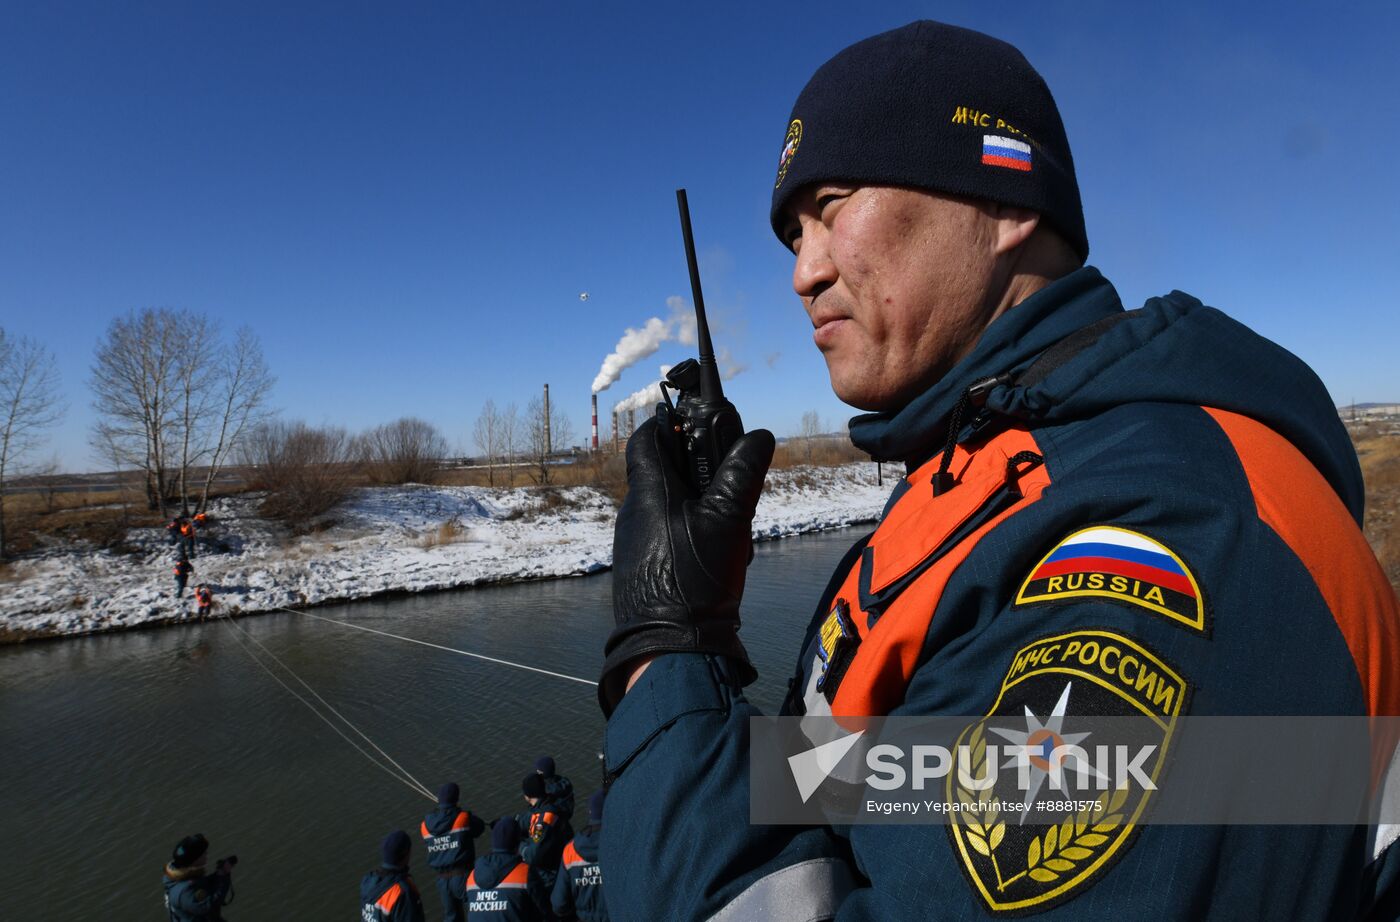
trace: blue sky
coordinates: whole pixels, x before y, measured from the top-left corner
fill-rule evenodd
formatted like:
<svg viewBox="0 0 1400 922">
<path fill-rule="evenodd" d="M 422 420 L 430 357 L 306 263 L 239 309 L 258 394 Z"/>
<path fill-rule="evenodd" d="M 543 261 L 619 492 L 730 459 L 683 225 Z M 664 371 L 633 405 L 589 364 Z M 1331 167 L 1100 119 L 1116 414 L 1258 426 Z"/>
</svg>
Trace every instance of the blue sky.
<svg viewBox="0 0 1400 922">
<path fill-rule="evenodd" d="M 791 260 L 767 228 L 768 195 L 791 104 L 813 69 L 849 42 L 923 17 L 983 30 L 1017 44 L 1046 78 L 1060 104 L 1079 172 L 1094 263 L 1130 303 L 1179 287 L 1232 314 L 1311 362 L 1338 400 L 1400 400 L 1400 322 L 1389 277 L 1400 249 L 1394 38 L 1400 34 L 1400 8 L 1393 4 L 843 3 L 694 4 L 0 3 L 0 327 L 44 342 L 57 353 L 70 412 L 50 443 L 71 470 L 90 467 L 88 376 L 95 344 L 114 316 L 150 305 L 186 308 L 257 331 L 278 382 L 272 401 L 286 416 L 359 429 L 411 413 L 433 421 L 464 447 L 483 400 L 524 405 L 547 380 L 584 438 L 591 380 L 625 328 L 666 313 L 667 296 L 690 295 L 672 190 L 687 186 L 715 337 L 749 368 L 728 386 L 747 423 L 790 435 L 813 408 L 833 426 L 851 413 L 833 397 L 790 282 Z M 688 352 L 672 344 L 627 372 L 601 399 L 605 409 Z"/>
</svg>

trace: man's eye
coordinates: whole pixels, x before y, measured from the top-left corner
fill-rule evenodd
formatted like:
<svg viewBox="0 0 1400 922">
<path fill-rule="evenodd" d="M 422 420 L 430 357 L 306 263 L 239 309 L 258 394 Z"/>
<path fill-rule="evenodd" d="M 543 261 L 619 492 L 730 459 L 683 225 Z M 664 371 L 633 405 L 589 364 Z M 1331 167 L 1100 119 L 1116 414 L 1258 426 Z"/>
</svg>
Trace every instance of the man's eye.
<svg viewBox="0 0 1400 922">
<path fill-rule="evenodd" d="M 814 202 L 819 214 L 824 214 L 828 206 L 845 198 L 844 194 L 824 194 L 817 197 Z"/>
</svg>

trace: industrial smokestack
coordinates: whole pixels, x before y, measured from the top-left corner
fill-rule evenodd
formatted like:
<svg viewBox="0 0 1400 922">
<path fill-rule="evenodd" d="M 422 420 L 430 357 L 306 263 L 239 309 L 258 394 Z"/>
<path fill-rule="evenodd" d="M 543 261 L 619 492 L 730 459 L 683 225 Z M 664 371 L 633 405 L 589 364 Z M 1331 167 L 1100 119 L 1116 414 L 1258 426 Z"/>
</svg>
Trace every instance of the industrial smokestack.
<svg viewBox="0 0 1400 922">
<path fill-rule="evenodd" d="M 614 452 L 618 452 L 620 445 L 619 416 L 617 411 L 614 409 L 611 414 L 612 418 L 612 426 L 613 446 Z"/>
<path fill-rule="evenodd" d="M 552 444 L 550 422 L 550 410 L 549 385 L 545 382 L 543 393 L 543 422 L 545 449 L 545 454 L 547 458 L 552 453 Z"/>
<path fill-rule="evenodd" d="M 597 394 L 593 393 L 591 398 L 592 410 L 592 441 L 591 448 L 594 453 L 598 452 L 599 446 L 598 415 L 598 403 Z"/>
<path fill-rule="evenodd" d="M 635 432 L 636 424 L 636 413 L 635 409 L 630 409 L 627 411 L 628 415 L 628 428 L 629 436 Z"/>
</svg>

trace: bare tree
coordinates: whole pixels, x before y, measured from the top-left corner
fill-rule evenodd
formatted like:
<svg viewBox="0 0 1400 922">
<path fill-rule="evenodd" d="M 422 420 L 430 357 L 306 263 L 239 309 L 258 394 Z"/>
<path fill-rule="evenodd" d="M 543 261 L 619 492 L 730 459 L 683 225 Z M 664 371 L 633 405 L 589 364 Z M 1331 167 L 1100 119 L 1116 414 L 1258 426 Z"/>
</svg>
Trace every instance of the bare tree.
<svg viewBox="0 0 1400 922">
<path fill-rule="evenodd" d="M 124 461 L 144 472 L 148 508 L 165 512 L 169 493 L 170 436 L 175 416 L 175 365 L 183 344 L 183 312 L 149 309 L 114 320 L 97 348 L 91 382 L 95 397 L 94 407 L 101 418 L 96 429 L 94 443 L 111 447 Z"/>
<path fill-rule="evenodd" d="M 507 471 L 508 484 L 513 487 L 515 482 L 515 460 L 520 449 L 521 433 L 521 425 L 517 406 L 512 402 L 500 416 L 500 444 L 504 454 Z"/>
<path fill-rule="evenodd" d="M 231 346 L 225 350 L 214 383 L 217 433 L 212 435 L 212 443 L 207 452 L 207 471 L 197 510 L 202 511 L 207 507 L 211 486 L 233 450 L 247 433 L 267 417 L 266 400 L 275 380 L 268 371 L 257 339 L 249 328 L 245 327 L 238 331 Z"/>
<path fill-rule="evenodd" d="M 814 443 L 822 433 L 822 427 L 819 415 L 816 410 L 810 410 L 803 413 L 800 427 L 799 436 L 804 442 L 807 463 L 811 464 L 813 460 Z"/>
<path fill-rule="evenodd" d="M 267 492 L 261 510 L 264 515 L 290 524 L 297 530 L 306 529 L 313 520 L 331 510 L 343 500 L 349 491 L 351 479 L 351 440 L 343 429 L 332 427 L 312 428 L 301 422 L 271 421 L 256 426 L 240 444 L 239 458 L 251 471 L 251 486 Z"/>
<path fill-rule="evenodd" d="M 0 328 L 0 560 L 5 557 L 6 537 L 4 526 L 4 488 L 7 475 L 20 460 L 43 441 L 42 431 L 57 423 L 65 409 L 58 395 L 58 377 L 53 354 L 39 344 L 25 338 L 9 339 Z"/>
<path fill-rule="evenodd" d="M 201 314 L 160 308 L 134 312 L 113 321 L 97 349 L 91 381 L 100 420 L 92 437 L 94 445 L 106 455 L 144 472 L 148 506 L 165 514 L 168 504 L 178 497 L 183 513 L 190 513 L 191 473 L 201 464 L 206 465 L 205 482 L 197 506 L 202 510 L 207 503 L 210 486 L 240 437 L 261 417 L 263 405 L 272 383 L 254 335 L 241 329 L 231 345 L 224 342 L 216 325 Z"/>
<path fill-rule="evenodd" d="M 493 400 L 488 399 L 476 421 L 473 432 L 475 444 L 485 459 L 488 467 L 488 484 L 494 487 L 494 471 L 496 462 L 502 451 L 501 438 L 501 419 Z"/>
<path fill-rule="evenodd" d="M 186 314 L 180 318 L 182 346 L 175 353 L 173 365 L 175 412 L 172 441 L 178 440 L 179 446 L 176 474 L 182 515 L 191 515 L 189 499 L 189 477 L 191 467 L 203 452 L 200 440 L 214 400 L 216 366 L 206 351 L 215 342 L 214 327 L 204 315 Z"/>
<path fill-rule="evenodd" d="M 450 450 L 445 438 L 438 429 L 428 422 L 413 417 L 407 417 L 376 427 L 355 439 L 354 453 L 373 481 L 386 484 L 404 484 L 414 482 L 429 482 Z"/>
<path fill-rule="evenodd" d="M 539 484 L 547 484 L 549 472 L 549 447 L 568 444 L 573 438 L 571 423 L 566 415 L 555 405 L 550 406 L 548 422 L 545 418 L 545 408 L 541 397 L 534 397 L 527 406 L 524 421 L 524 442 L 532 470 L 531 477 Z"/>
</svg>

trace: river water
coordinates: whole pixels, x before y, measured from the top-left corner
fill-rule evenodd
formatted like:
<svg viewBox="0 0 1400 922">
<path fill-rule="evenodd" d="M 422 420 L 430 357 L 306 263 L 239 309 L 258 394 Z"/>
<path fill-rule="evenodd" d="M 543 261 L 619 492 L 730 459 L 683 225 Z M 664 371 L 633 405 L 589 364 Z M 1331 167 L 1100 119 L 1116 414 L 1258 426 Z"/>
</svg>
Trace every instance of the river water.
<svg viewBox="0 0 1400 922">
<path fill-rule="evenodd" d="M 415 838 L 412 863 L 430 921 L 442 915 L 416 827 L 432 801 L 370 762 L 253 662 L 247 646 L 308 700 L 310 693 L 225 622 L 0 648 L 0 789 L 3 793 L 0 919 L 137 920 L 164 918 L 160 876 L 175 841 L 197 830 L 211 839 L 211 859 L 237 853 L 234 902 L 224 912 L 233 921 L 357 919 L 359 878 L 378 863 L 378 843 L 389 830 L 402 827 Z M 289 613 L 245 618 L 236 622 L 431 791 L 448 779 L 460 782 L 463 806 L 487 819 L 524 809 L 519 783 L 539 754 L 550 754 L 574 784 L 580 812 L 599 785 L 602 720 L 591 686 L 474 659 Z M 611 575 L 373 600 L 314 609 L 314 614 L 591 680 L 597 678 L 603 639 L 611 626 Z M 845 530 L 760 544 L 750 570 L 743 637 L 761 676 L 748 695 L 770 713 L 782 699 L 802 632 L 831 570 L 861 531 Z M 370 745 L 337 722 L 363 749 Z"/>
</svg>

